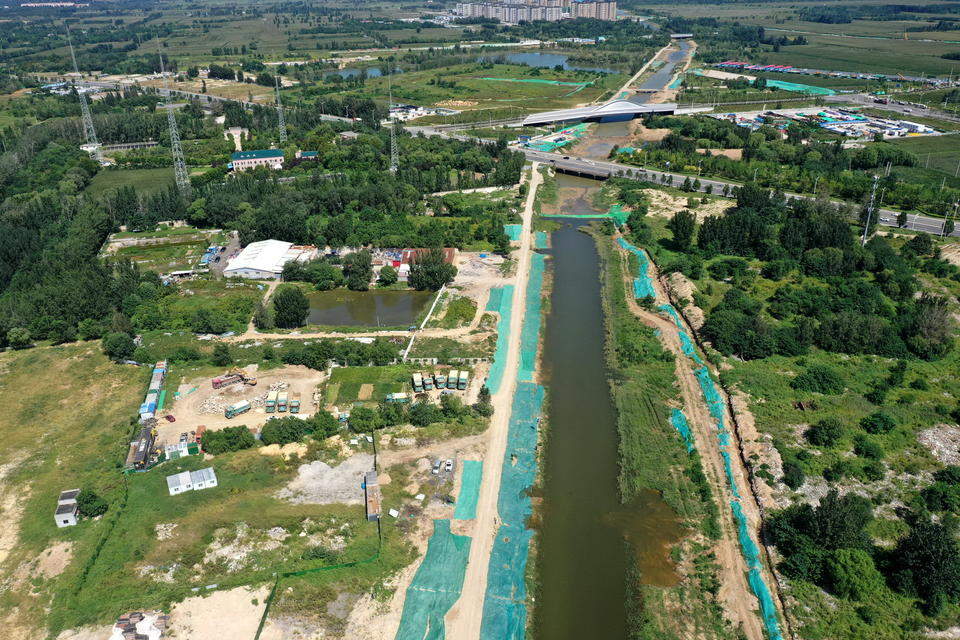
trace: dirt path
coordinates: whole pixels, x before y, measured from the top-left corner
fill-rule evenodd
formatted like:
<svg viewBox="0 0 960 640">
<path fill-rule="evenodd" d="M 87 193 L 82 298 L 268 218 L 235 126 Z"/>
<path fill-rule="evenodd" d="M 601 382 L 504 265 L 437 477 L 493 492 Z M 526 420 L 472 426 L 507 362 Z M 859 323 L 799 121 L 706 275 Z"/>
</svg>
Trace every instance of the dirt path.
<svg viewBox="0 0 960 640">
<path fill-rule="evenodd" d="M 696 447 L 700 454 L 704 472 L 710 481 L 720 506 L 722 537 L 714 546 L 720 570 L 720 597 L 725 612 L 735 625 L 740 626 L 748 640 L 764 640 L 765 634 L 758 611 L 759 605 L 747 581 L 748 566 L 742 555 L 735 525 L 728 505 L 733 498 L 727 482 L 714 421 L 703 398 L 692 364 L 682 351 L 677 327 L 672 321 L 642 308 L 628 296 L 628 305 L 632 313 L 649 326 L 659 330 L 660 342 L 676 356 L 675 372 L 683 400 L 683 409 L 693 432 Z M 760 524 L 759 507 L 752 495 L 743 495 L 741 503 L 755 538 Z M 735 452 L 731 452 L 734 475 L 740 492 L 749 492 L 751 486 L 747 474 Z M 658 303 L 670 302 L 653 264 L 654 276 L 653 281 Z M 730 429 L 732 446 L 739 447 L 739 435 Z M 628 290 L 634 277 L 625 271 L 622 275 Z M 766 574 L 767 583 L 774 589 L 777 584 Z M 733 421 L 729 415 L 725 415 L 725 424 L 732 425 Z"/>
<path fill-rule="evenodd" d="M 519 252 L 510 329 L 510 337 L 506 360 L 505 373 L 499 390 L 492 398 L 494 410 L 490 428 L 486 432 L 487 444 L 483 477 L 479 495 L 476 518 L 473 523 L 471 548 L 461 597 L 446 616 L 447 638 L 451 640 L 475 640 L 480 634 L 490 555 L 500 520 L 497 507 L 501 478 L 501 464 L 506 452 L 507 436 L 512 400 L 517 380 L 520 351 L 520 338 L 525 309 L 525 295 L 529 271 L 531 247 L 531 230 L 534 198 L 541 179 L 537 163 L 533 163 L 527 197 L 522 214 L 523 227 Z"/>
</svg>

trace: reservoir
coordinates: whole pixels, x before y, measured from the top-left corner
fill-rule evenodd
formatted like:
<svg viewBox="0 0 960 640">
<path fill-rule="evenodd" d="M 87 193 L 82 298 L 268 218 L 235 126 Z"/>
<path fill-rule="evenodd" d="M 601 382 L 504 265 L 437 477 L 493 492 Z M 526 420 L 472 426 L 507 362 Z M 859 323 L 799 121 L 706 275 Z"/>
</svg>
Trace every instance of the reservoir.
<svg viewBox="0 0 960 640">
<path fill-rule="evenodd" d="M 577 230 L 588 222 L 561 218 L 562 228 L 551 234 L 552 278 L 549 312 L 546 320 L 542 367 L 547 388 L 548 426 L 542 464 L 543 508 L 537 547 L 540 586 L 534 612 L 535 636 L 542 640 L 623 639 L 627 637 L 627 576 L 638 568 L 643 584 L 671 586 L 677 578 L 668 552 L 681 533 L 675 516 L 657 492 L 647 491 L 628 504 L 621 504 L 618 486 L 619 465 L 617 419 L 609 389 L 604 352 L 605 331 L 602 305 L 599 256 L 592 237 Z M 561 213 L 580 214 L 603 213 L 590 204 L 599 182 L 558 174 Z"/>
<path fill-rule="evenodd" d="M 404 327 L 414 324 L 429 306 L 435 294 L 428 291 L 395 290 L 351 291 L 344 288 L 328 291 L 319 291 L 308 294 L 310 305 L 307 323 L 328 326 Z"/>
</svg>

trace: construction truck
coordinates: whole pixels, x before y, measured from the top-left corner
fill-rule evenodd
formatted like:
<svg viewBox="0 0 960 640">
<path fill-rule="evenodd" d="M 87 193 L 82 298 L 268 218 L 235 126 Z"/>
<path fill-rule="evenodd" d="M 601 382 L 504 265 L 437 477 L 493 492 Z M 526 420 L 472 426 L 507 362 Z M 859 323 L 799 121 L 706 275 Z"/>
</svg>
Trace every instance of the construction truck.
<svg viewBox="0 0 960 640">
<path fill-rule="evenodd" d="M 278 393 L 277 400 L 277 412 L 286 412 L 288 408 L 288 391 L 282 391 Z"/>
<path fill-rule="evenodd" d="M 465 370 L 461 370 L 459 374 L 458 382 L 457 387 L 458 390 L 466 390 L 468 385 L 469 373 Z"/>
<path fill-rule="evenodd" d="M 441 373 L 437 373 L 432 377 L 434 377 L 437 389 L 444 389 L 446 385 L 447 380 L 447 376 Z"/>
<path fill-rule="evenodd" d="M 230 419 L 245 412 L 250 411 L 251 405 L 249 401 L 244 400 L 231 405 L 225 409 L 224 414 L 226 418 Z"/>
<path fill-rule="evenodd" d="M 459 381 L 459 370 L 451 370 L 448 375 L 447 379 L 446 388 L 449 389 L 456 389 Z"/>
<path fill-rule="evenodd" d="M 429 374 L 422 377 L 423 381 L 423 387 L 425 391 L 431 391 L 434 387 L 432 378 Z"/>
<path fill-rule="evenodd" d="M 423 379 L 421 373 L 413 373 L 412 376 L 413 389 L 415 393 L 419 393 L 424 391 Z"/>
<path fill-rule="evenodd" d="M 257 386 L 257 378 L 248 376 L 243 370 L 234 370 L 212 379 L 212 385 L 214 389 L 218 389 L 228 385 L 240 382 L 250 386 Z"/>
<path fill-rule="evenodd" d="M 203 435 L 206 429 L 205 425 L 199 425 L 196 430 L 195 435 L 195 441 L 197 444 L 201 444 Z"/>
<path fill-rule="evenodd" d="M 292 395 L 289 401 L 289 413 L 300 413 L 301 395 L 298 391 L 292 394 Z"/>
<path fill-rule="evenodd" d="M 278 392 L 276 391 L 270 391 L 267 396 L 265 403 L 265 413 L 272 413 L 276 411 Z"/>
</svg>

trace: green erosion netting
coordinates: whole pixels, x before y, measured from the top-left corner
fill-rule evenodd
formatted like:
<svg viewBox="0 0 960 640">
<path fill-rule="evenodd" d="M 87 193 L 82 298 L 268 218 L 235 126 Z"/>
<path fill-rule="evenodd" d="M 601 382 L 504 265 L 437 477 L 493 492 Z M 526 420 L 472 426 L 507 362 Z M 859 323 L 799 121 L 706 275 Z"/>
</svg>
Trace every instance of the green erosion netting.
<svg viewBox="0 0 960 640">
<path fill-rule="evenodd" d="M 522 224 L 504 224 L 503 226 L 505 234 L 507 234 L 511 241 L 520 241 L 522 233 Z"/>
<path fill-rule="evenodd" d="M 768 88 L 777 88 L 789 91 L 793 91 L 813 95 L 822 95 L 827 96 L 836 95 L 836 91 L 827 88 L 776 80 L 769 80 L 765 81 Z"/>
<path fill-rule="evenodd" d="M 470 537 L 451 534 L 450 521 L 446 519 L 434 520 L 434 532 L 429 541 L 427 550 L 422 563 L 407 590 L 400 624 L 396 636 L 396 640 L 441 640 L 445 639 L 444 617 L 461 593 L 471 542 Z"/>
<path fill-rule="evenodd" d="M 731 506 L 738 530 L 738 537 L 744 557 L 749 567 L 748 581 L 760 604 L 763 621 L 770 640 L 783 640 L 779 625 L 776 608 L 769 590 L 763 579 L 759 548 L 750 536 L 746 518 L 739 501 L 740 495 L 733 472 L 731 455 L 727 448 L 731 443 L 729 434 L 725 428 L 723 419 L 724 403 L 707 368 L 704 366 L 694 370 L 711 415 L 717 422 L 717 434 L 729 487 L 735 499 L 731 501 Z"/>
<path fill-rule="evenodd" d="M 560 138 L 534 140 L 528 143 L 527 147 L 540 151 L 549 152 L 566 145 L 577 141 L 585 135 L 590 125 L 589 123 L 583 123 L 562 129 L 549 135 L 554 136 L 560 134 Z"/>
<path fill-rule="evenodd" d="M 534 249 L 548 249 L 548 236 L 546 232 L 542 231 L 536 231 L 534 238 Z"/>
<path fill-rule="evenodd" d="M 541 320 L 541 312 L 542 300 L 541 293 L 545 263 L 545 255 L 534 253 L 531 257 L 531 262 L 525 300 L 525 309 L 521 332 L 520 353 L 520 365 L 518 373 L 518 381 L 533 381 L 538 349 Z"/>
<path fill-rule="evenodd" d="M 679 409 L 673 408 L 671 414 L 670 421 L 684 440 L 688 452 L 692 452 L 694 449 L 694 443 L 691 430 L 684 414 Z"/>
<path fill-rule="evenodd" d="M 685 355 L 689 357 L 699 364 L 704 364 L 698 354 L 690 336 L 684 329 L 679 315 L 675 308 L 669 304 L 658 305 L 658 309 L 664 311 L 670 315 L 678 329 L 679 338 L 681 345 L 681 349 Z"/>
<path fill-rule="evenodd" d="M 761 570 L 762 566 L 759 549 L 750 536 L 745 515 L 739 502 L 732 501 L 731 506 L 737 523 L 738 535 L 742 550 L 749 567 L 748 581 L 760 604 L 762 618 L 770 640 L 783 640 L 783 636 L 780 630 L 776 607 L 773 601 L 772 594 L 763 579 Z"/>
<path fill-rule="evenodd" d="M 629 216 L 629 212 L 623 210 L 622 204 L 613 204 L 610 208 L 607 215 L 615 222 L 618 227 L 625 224 Z"/>
<path fill-rule="evenodd" d="M 683 74 L 678 74 L 678 76 L 668 85 L 668 89 L 675 89 L 679 88 L 683 81 Z"/>
<path fill-rule="evenodd" d="M 507 447 L 502 463 L 502 474 L 498 505 L 501 521 L 491 553 L 480 636 L 480 640 L 521 640 L 525 637 L 526 617 L 526 596 L 525 573 L 530 541 L 534 532 L 525 526 L 533 508 L 528 491 L 535 481 L 537 432 L 544 395 L 544 387 L 530 382 L 518 382 L 511 409 Z"/>
<path fill-rule="evenodd" d="M 639 263 L 637 276 L 634 280 L 634 298 L 639 299 L 647 297 L 655 298 L 656 294 L 651 280 L 649 274 L 649 261 L 644 251 L 634 246 L 621 237 L 617 239 L 621 247 L 633 253 L 637 256 Z"/>
<path fill-rule="evenodd" d="M 492 288 L 486 309 L 486 311 L 498 312 L 500 316 L 497 325 L 497 339 L 494 357 L 490 367 L 486 385 L 492 394 L 498 392 L 502 379 L 506 362 L 506 355 L 508 348 L 512 310 L 514 286 L 509 284 L 504 286 Z"/>
<path fill-rule="evenodd" d="M 158 396 L 157 407 L 157 411 L 162 410 L 164 406 L 167 392 L 166 390 L 161 390 Z"/>
<path fill-rule="evenodd" d="M 475 518 L 482 475 L 483 462 L 479 461 L 465 460 L 462 466 L 461 486 L 454 512 L 454 519 L 465 520 Z"/>
</svg>

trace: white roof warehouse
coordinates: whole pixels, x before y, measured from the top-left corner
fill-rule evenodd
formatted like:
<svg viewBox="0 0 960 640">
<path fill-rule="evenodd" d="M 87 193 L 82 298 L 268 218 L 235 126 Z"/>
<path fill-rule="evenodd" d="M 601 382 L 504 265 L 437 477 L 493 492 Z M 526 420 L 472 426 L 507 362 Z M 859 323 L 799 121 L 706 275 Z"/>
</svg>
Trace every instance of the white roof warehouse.
<svg viewBox="0 0 960 640">
<path fill-rule="evenodd" d="M 228 265 L 224 272 L 224 277 L 237 277 L 251 279 L 279 279 L 284 265 L 291 260 L 306 261 L 313 259 L 318 255 L 317 247 L 310 245 L 303 246 L 276 240 L 267 240 L 251 243 L 244 248 L 237 256 L 230 260 Z"/>
</svg>

